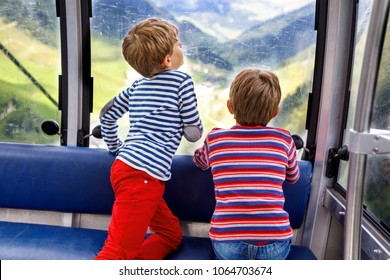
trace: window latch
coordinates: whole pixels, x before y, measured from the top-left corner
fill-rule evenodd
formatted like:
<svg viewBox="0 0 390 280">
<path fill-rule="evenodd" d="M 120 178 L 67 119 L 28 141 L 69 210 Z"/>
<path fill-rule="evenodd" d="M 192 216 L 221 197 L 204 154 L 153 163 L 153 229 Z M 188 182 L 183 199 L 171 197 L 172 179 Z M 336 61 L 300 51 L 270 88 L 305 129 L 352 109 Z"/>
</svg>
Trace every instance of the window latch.
<svg viewBox="0 0 390 280">
<path fill-rule="evenodd" d="M 339 148 L 340 149 L 331 148 L 329 149 L 328 154 L 327 164 L 326 171 L 326 177 L 331 178 L 333 178 L 337 173 L 339 166 L 340 160 L 347 161 L 349 160 L 349 153 L 348 146 L 344 145 Z"/>
</svg>

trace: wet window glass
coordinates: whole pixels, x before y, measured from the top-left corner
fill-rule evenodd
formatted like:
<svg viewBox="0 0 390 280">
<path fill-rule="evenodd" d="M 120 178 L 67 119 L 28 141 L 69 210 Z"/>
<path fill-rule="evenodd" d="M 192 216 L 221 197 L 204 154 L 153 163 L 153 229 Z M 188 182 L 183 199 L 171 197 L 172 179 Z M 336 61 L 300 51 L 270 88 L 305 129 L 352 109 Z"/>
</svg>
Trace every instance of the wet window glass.
<svg viewBox="0 0 390 280">
<path fill-rule="evenodd" d="M 367 38 L 367 34 L 369 23 L 372 7 L 372 0 L 365 0 L 359 2 L 358 9 L 358 15 L 356 28 L 355 41 L 355 45 L 353 63 L 351 86 L 351 92 L 348 112 L 347 121 L 346 127 L 344 135 L 344 142 L 348 142 L 348 136 L 347 132 L 352 128 L 354 117 L 357 99 L 358 90 L 363 59 L 364 52 Z M 340 168 L 338 176 L 338 183 L 346 190 L 348 171 L 348 162 L 340 161 Z"/>
<path fill-rule="evenodd" d="M 367 157 L 365 180 L 365 189 L 364 202 L 367 207 L 367 210 L 374 214 L 382 224 L 386 225 L 388 230 L 390 230 L 390 153 L 386 154 L 370 155 Z M 381 61 L 377 81 L 373 108 L 371 122 L 371 129 L 382 130 L 381 134 L 385 133 L 390 134 L 390 63 L 390 24 L 388 21 Z"/>
<path fill-rule="evenodd" d="M 388 229 L 390 228 L 390 154 L 367 155 L 364 186 L 364 204 L 367 211 L 373 215 L 371 216 Z M 374 100 L 371 115 L 371 133 L 374 130 L 382 130 L 378 133 L 387 133 L 390 129 L 390 67 L 389 63 L 390 55 L 390 26 L 387 22 L 385 37 L 377 80 Z M 348 118 L 346 132 L 352 128 L 357 96 L 364 49 L 371 10 L 372 1 L 359 1 L 359 17 L 356 42 L 351 94 L 351 98 Z M 348 162 L 341 162 L 338 183 L 345 189 L 347 188 Z M 344 143 L 348 143 L 347 136 Z"/>
<path fill-rule="evenodd" d="M 306 133 L 305 128 L 308 94 L 311 90 L 315 51 L 316 33 L 314 29 L 315 7 L 315 0 L 284 1 L 248 0 L 219 0 L 215 1 L 195 0 L 190 1 L 176 0 L 129 0 L 123 1 L 93 0 L 93 17 L 91 21 L 92 37 L 92 75 L 94 79 L 94 109 L 91 119 L 91 128 L 99 123 L 98 117 L 100 109 L 115 95 L 134 81 L 139 75 L 124 61 L 121 51 L 121 43 L 129 28 L 141 20 L 150 17 L 159 17 L 170 21 L 178 27 L 185 54 L 185 63 L 179 70 L 189 73 L 194 80 L 199 110 L 205 129 L 205 134 L 215 127 L 230 127 L 236 123 L 226 108 L 230 84 L 235 75 L 243 68 L 254 67 L 270 70 L 276 73 L 279 77 L 283 95 L 281 105 L 281 112 L 269 125 L 282 127 L 305 139 Z M 202 142 L 192 143 L 183 140 L 177 153 L 191 154 Z M 123 116 L 120 123 L 121 136 L 125 137 L 128 130 L 128 118 Z M 91 146 L 104 147 L 104 142 L 91 138 Z"/>
<path fill-rule="evenodd" d="M 53 119 L 59 122 L 60 114 L 58 110 L 58 77 L 60 70 L 59 21 L 56 14 L 55 0 L 47 1 L 23 0 L 1 0 L 0 11 L 0 141 L 11 142 L 59 144 L 59 137 L 45 136 L 41 129 L 41 124 L 44 120 Z"/>
</svg>

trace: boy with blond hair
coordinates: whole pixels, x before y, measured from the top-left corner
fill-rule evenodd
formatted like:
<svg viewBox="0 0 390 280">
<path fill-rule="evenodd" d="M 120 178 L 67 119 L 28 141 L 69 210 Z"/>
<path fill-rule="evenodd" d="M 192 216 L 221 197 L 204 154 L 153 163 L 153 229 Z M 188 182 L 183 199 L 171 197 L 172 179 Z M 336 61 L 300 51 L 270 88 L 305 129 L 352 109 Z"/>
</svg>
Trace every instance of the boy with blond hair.
<svg viewBox="0 0 390 280">
<path fill-rule="evenodd" d="M 180 245 L 182 234 L 178 219 L 172 213 L 163 199 L 165 183 L 171 176 L 170 170 L 173 157 L 179 145 L 183 135 L 191 142 L 197 141 L 202 135 L 202 124 L 199 116 L 192 78 L 187 74 L 177 70 L 183 63 L 182 43 L 178 39 L 178 29 L 171 23 L 162 19 L 152 18 L 142 21 L 129 30 L 122 44 L 124 59 L 142 76 L 128 88 L 122 91 L 105 105 L 100 114 L 102 136 L 110 152 L 116 155 L 111 171 L 111 181 L 115 196 L 111 219 L 104 247 L 94 259 L 162 259 Z M 117 121 L 125 112 L 129 113 L 130 129 L 124 142 L 118 137 L 118 126 Z M 148 226 L 153 233 L 145 240 Z"/>
<path fill-rule="evenodd" d="M 231 85 L 227 106 L 230 113 L 234 115 L 237 124 L 229 129 L 215 128 L 207 135 L 203 146 L 195 151 L 194 161 L 197 166 L 205 170 L 211 167 L 215 188 L 216 204 L 212 219 L 209 233 L 217 259 L 285 259 L 290 251 L 290 244 L 293 232 L 289 222 L 288 213 L 283 209 L 284 203 L 284 198 L 282 186 L 283 182 L 294 183 L 299 179 L 299 170 L 296 158 L 296 149 L 293 139 L 288 131 L 282 129 L 267 126 L 271 119 L 278 115 L 281 92 L 277 76 L 271 72 L 258 69 L 245 69 L 236 76 Z"/>
</svg>

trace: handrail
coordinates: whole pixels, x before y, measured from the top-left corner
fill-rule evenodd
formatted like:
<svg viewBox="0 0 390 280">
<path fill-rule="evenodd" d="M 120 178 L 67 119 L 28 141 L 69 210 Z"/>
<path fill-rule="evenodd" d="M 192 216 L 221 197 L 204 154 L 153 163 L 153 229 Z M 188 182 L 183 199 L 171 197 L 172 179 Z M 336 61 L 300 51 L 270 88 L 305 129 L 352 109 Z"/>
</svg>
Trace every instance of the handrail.
<svg viewBox="0 0 390 280">
<path fill-rule="evenodd" d="M 389 0 L 374 1 L 369 25 L 367 41 L 364 55 L 358 94 L 356 110 L 353 128 L 350 131 L 350 142 L 354 141 L 357 135 L 364 133 L 369 133 L 370 127 L 370 117 L 376 84 L 376 78 L 378 73 L 385 32 L 389 13 Z M 345 224 L 344 233 L 344 259 L 349 260 L 353 260 L 360 259 L 361 249 L 361 238 L 362 210 L 364 182 L 367 152 L 355 148 L 350 154 L 347 193 Z"/>
</svg>

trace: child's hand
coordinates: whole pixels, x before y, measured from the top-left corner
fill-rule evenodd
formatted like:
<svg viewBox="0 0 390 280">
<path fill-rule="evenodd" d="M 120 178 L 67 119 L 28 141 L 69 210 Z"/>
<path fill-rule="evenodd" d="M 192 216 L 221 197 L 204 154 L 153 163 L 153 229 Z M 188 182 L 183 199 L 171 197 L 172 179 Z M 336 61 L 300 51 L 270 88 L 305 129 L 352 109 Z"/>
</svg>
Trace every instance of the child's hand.
<svg viewBox="0 0 390 280">
<path fill-rule="evenodd" d="M 119 150 L 118 150 L 114 152 L 110 151 L 107 152 L 112 155 L 117 156 L 119 152 Z"/>
<path fill-rule="evenodd" d="M 122 143 L 116 150 L 112 151 L 113 150 L 108 150 L 108 153 L 113 155 L 116 156 L 118 155 L 121 149 L 124 145 Z"/>
</svg>

